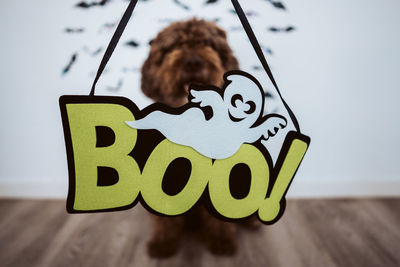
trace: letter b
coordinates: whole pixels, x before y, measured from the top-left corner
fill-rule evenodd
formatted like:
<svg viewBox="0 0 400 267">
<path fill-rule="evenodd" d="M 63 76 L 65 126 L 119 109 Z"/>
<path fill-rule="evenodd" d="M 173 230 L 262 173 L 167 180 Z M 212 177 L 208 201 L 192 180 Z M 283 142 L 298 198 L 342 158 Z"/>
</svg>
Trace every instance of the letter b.
<svg viewBox="0 0 400 267">
<path fill-rule="evenodd" d="M 97 98 L 66 96 L 60 97 L 60 103 L 66 139 L 70 180 L 67 208 L 70 213 L 105 210 L 127 206 L 134 202 L 139 192 L 140 170 L 135 160 L 129 155 L 136 143 L 137 131 L 126 125 L 124 121 L 131 121 L 135 119 L 131 111 L 123 105 L 111 103 L 89 103 Z M 112 143 L 105 146 L 99 147 L 97 138 L 96 129 L 100 126 L 111 129 L 115 137 Z M 110 174 L 117 174 L 117 181 L 111 185 L 105 185 L 99 182 L 100 170 L 112 170 Z"/>
</svg>

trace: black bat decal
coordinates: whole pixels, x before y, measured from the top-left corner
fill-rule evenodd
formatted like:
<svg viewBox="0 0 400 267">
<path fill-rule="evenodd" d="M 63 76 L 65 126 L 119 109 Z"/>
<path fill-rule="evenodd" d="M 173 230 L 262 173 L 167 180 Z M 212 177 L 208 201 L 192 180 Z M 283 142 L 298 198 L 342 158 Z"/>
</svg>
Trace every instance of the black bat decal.
<svg viewBox="0 0 400 267">
<path fill-rule="evenodd" d="M 78 53 L 74 53 L 71 57 L 70 60 L 67 65 L 62 71 L 62 75 L 63 75 L 67 74 L 70 70 L 73 64 L 75 63 L 78 56 Z"/>
<path fill-rule="evenodd" d="M 264 91 L 265 98 L 272 98 L 273 100 L 274 97 L 270 92 L 266 91 Z"/>
<path fill-rule="evenodd" d="M 277 32 L 280 31 L 278 28 L 274 27 L 270 27 L 269 30 L 269 31 L 273 32 Z"/>
<path fill-rule="evenodd" d="M 68 27 L 64 29 L 64 32 L 69 33 L 82 33 L 86 30 L 83 28 L 72 28 Z"/>
<path fill-rule="evenodd" d="M 279 9 L 286 10 L 286 8 L 283 3 L 279 1 L 267 0 L 269 2 L 276 8 Z"/>
<path fill-rule="evenodd" d="M 102 0 L 98 2 L 89 2 L 91 3 L 83 1 L 76 4 L 75 6 L 80 8 L 84 8 L 86 9 L 97 6 L 105 6 L 108 2 L 109 4 L 110 0 Z"/>
<path fill-rule="evenodd" d="M 134 47 L 138 47 L 139 45 L 139 43 L 133 40 L 131 40 L 125 43 L 126 46 Z"/>
<path fill-rule="evenodd" d="M 293 26 L 288 26 L 285 30 L 286 32 L 290 32 L 295 30 L 296 28 Z"/>
<path fill-rule="evenodd" d="M 190 9 L 190 7 L 182 3 L 181 1 L 177 0 L 173 0 L 174 3 L 179 6 L 185 10 L 189 11 Z"/>
<path fill-rule="evenodd" d="M 295 30 L 296 28 L 293 26 L 289 26 L 285 28 L 281 28 L 273 26 L 271 27 L 269 27 L 268 30 L 272 32 L 291 32 Z"/>
</svg>

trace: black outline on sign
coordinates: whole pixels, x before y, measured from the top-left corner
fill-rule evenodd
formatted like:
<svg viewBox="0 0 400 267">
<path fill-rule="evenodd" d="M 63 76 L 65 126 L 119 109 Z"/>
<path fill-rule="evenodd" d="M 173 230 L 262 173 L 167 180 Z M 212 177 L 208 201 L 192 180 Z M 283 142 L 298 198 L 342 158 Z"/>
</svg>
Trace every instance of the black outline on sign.
<svg viewBox="0 0 400 267">
<path fill-rule="evenodd" d="M 182 215 L 186 213 L 199 203 L 203 202 L 211 214 L 216 217 L 226 221 L 235 222 L 243 220 L 253 215 L 254 213 L 245 218 L 235 219 L 224 217 L 216 211 L 209 199 L 208 184 L 199 200 L 186 212 L 182 214 L 172 216 L 159 213 L 155 211 L 145 203 L 140 192 L 134 202 L 128 205 L 120 207 L 107 209 L 83 211 L 73 209 L 75 194 L 75 170 L 73 149 L 66 107 L 67 104 L 76 103 L 84 103 L 89 104 L 94 103 L 117 104 L 121 105 L 129 109 L 133 114 L 136 119 L 140 119 L 146 116 L 152 111 L 159 110 L 173 114 L 180 114 L 189 108 L 198 106 L 190 102 L 179 108 L 173 108 L 160 103 L 153 104 L 141 110 L 130 100 L 124 97 L 110 96 L 97 96 L 75 95 L 62 95 L 59 100 L 65 140 L 68 164 L 69 178 L 69 186 L 66 207 L 68 213 L 87 213 L 106 212 L 126 210 L 134 207 L 139 202 L 149 211 L 154 214 L 162 216 L 173 217 Z M 279 155 L 277 162 L 274 166 L 270 155 L 267 150 L 262 144 L 260 140 L 252 144 L 260 150 L 270 167 L 273 166 L 270 170 L 270 179 L 266 196 L 268 197 L 274 185 L 276 177 L 283 163 L 285 157 L 293 140 L 298 139 L 310 144 L 310 138 L 298 132 L 290 131 L 287 135 Z M 262 88 L 258 81 L 251 75 L 242 71 L 235 70 L 225 73 L 224 78 L 225 82 L 224 88 L 230 83 L 225 79 L 232 74 L 240 74 L 250 78 L 258 84 L 262 94 L 264 95 Z M 265 224 L 271 224 L 277 221 L 283 214 L 285 207 L 285 198 L 287 191 L 291 184 L 291 180 L 282 198 L 280 204 L 280 210 L 278 216 L 272 221 L 268 222 L 260 221 Z M 283 116 L 276 114 L 270 114 L 262 118 L 262 111 L 255 125 L 260 120 L 264 120 L 264 118 L 274 115 Z M 210 86 L 197 86 L 196 90 L 206 89 L 210 91 Z M 218 88 L 219 93 L 224 91 Z M 141 131 L 142 130 L 138 130 L 138 137 Z M 153 140 L 158 143 L 161 140 Z"/>
</svg>

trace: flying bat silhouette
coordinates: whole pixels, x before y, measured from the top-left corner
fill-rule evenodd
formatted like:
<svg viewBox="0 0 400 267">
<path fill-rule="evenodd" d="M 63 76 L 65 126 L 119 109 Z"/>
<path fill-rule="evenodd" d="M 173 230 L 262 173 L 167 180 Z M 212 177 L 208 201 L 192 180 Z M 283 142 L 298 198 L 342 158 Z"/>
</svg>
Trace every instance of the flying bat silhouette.
<svg viewBox="0 0 400 267">
<path fill-rule="evenodd" d="M 279 1 L 267 0 L 269 2 L 276 8 L 279 9 L 286 10 L 286 9 L 283 3 Z"/>
<path fill-rule="evenodd" d="M 182 3 L 181 1 L 177 0 L 173 0 L 174 3 L 179 6 L 185 10 L 189 11 L 190 9 L 190 7 Z"/>
<path fill-rule="evenodd" d="M 75 63 L 78 56 L 78 53 L 74 53 L 71 57 L 69 62 L 66 67 L 62 70 L 62 75 L 63 75 L 67 74 L 70 70 L 73 64 Z"/>
<path fill-rule="evenodd" d="M 138 47 L 139 45 L 139 43 L 134 40 L 131 40 L 125 43 L 126 46 L 134 47 Z"/>
<path fill-rule="evenodd" d="M 76 4 L 75 6 L 80 8 L 84 8 L 86 9 L 97 6 L 104 6 L 109 2 L 111 1 L 109 0 L 102 0 L 98 2 L 89 2 L 91 3 L 83 1 Z"/>
<path fill-rule="evenodd" d="M 207 4 L 212 4 L 218 2 L 218 0 L 208 0 L 204 3 Z"/>
<path fill-rule="evenodd" d="M 282 28 L 277 27 L 273 26 L 271 27 L 269 27 L 268 30 L 272 32 L 290 32 L 295 30 L 296 28 L 293 26 L 289 26 L 285 28 L 284 27 Z"/>
<path fill-rule="evenodd" d="M 63 30 L 67 33 L 83 33 L 85 29 L 83 28 L 70 28 L 68 27 Z"/>
</svg>

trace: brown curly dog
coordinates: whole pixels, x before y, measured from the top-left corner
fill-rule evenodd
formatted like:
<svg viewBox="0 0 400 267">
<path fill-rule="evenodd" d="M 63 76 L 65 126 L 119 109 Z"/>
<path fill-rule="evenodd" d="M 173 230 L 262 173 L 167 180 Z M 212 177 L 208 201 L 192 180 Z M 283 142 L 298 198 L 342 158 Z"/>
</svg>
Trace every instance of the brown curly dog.
<svg viewBox="0 0 400 267">
<path fill-rule="evenodd" d="M 223 83 L 223 75 L 226 71 L 238 69 L 238 62 L 227 42 L 226 33 L 214 23 L 194 18 L 186 21 L 173 23 L 160 32 L 151 43 L 150 53 L 142 68 L 142 91 L 149 97 L 156 101 L 175 107 L 185 104 L 188 100 L 189 84 L 201 84 L 214 85 L 220 87 Z M 236 238 L 236 224 L 223 221 L 211 216 L 204 206 L 197 205 L 190 212 L 184 215 L 175 217 L 165 217 L 153 216 L 154 222 L 154 230 L 152 238 L 148 244 L 148 254 L 153 257 L 167 257 L 176 253 L 180 245 L 181 238 L 185 230 L 191 229 L 205 244 L 212 253 L 220 255 L 230 255 L 235 253 L 237 247 Z"/>
</svg>

